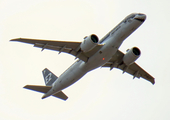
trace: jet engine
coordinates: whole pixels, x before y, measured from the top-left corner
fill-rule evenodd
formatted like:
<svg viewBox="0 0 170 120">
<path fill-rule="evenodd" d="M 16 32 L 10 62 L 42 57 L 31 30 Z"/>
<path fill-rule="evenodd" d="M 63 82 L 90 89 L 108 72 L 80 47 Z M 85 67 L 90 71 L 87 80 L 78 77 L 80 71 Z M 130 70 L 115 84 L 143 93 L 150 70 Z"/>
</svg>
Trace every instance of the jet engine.
<svg viewBox="0 0 170 120">
<path fill-rule="evenodd" d="M 134 47 L 132 48 L 127 50 L 127 52 L 124 56 L 123 58 L 123 62 L 128 66 L 135 62 L 140 56 L 141 54 L 140 49 L 136 47 Z"/>
<path fill-rule="evenodd" d="M 91 34 L 93 35 L 87 36 L 85 37 L 83 42 L 81 43 L 80 47 L 83 52 L 88 52 L 94 48 L 98 43 L 99 39 L 98 38 L 95 34 Z"/>
</svg>

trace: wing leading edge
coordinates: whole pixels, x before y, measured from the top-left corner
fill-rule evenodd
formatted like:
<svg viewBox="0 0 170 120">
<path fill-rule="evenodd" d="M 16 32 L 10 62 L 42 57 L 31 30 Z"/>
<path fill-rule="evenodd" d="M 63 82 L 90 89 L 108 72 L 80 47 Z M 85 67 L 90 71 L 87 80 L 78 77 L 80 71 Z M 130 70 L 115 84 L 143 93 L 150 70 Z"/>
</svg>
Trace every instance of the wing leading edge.
<svg viewBox="0 0 170 120">
<path fill-rule="evenodd" d="M 34 46 L 35 47 L 42 48 L 42 52 L 45 48 L 46 49 L 57 51 L 60 53 L 63 52 L 70 54 L 86 62 L 88 61 L 89 57 L 90 57 L 98 51 L 103 45 L 98 45 L 93 49 L 90 51 L 86 53 L 85 54 L 82 50 L 81 52 L 80 46 L 81 42 L 76 42 L 64 41 L 60 41 L 44 40 L 37 39 L 21 38 L 18 38 L 10 40 L 11 41 L 23 42 L 24 43 L 33 44 Z"/>
</svg>

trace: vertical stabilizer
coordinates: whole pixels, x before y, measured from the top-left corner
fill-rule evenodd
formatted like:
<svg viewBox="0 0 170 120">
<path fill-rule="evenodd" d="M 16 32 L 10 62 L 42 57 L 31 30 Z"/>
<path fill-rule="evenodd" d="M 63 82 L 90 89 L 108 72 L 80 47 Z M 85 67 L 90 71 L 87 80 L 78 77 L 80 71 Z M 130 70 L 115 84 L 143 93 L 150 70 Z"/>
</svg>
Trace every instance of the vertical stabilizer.
<svg viewBox="0 0 170 120">
<path fill-rule="evenodd" d="M 55 81 L 56 81 L 58 77 L 51 72 L 51 71 L 46 68 L 42 71 L 42 72 L 46 86 L 51 86 L 54 82 Z"/>
</svg>

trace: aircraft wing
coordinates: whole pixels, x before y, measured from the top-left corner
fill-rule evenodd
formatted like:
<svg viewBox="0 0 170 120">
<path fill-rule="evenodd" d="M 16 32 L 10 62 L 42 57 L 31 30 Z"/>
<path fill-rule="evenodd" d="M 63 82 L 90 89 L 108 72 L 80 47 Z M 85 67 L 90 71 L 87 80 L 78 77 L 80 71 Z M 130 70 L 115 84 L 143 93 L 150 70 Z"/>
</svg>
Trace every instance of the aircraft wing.
<svg viewBox="0 0 170 120">
<path fill-rule="evenodd" d="M 141 77 L 149 81 L 153 84 L 155 83 L 155 81 L 153 77 L 138 65 L 139 64 L 134 63 L 128 66 L 123 63 L 122 61 L 124 54 L 123 52 L 122 54 L 122 52 L 118 50 L 116 54 L 113 56 L 111 60 L 102 66 L 103 67 L 110 67 L 110 69 L 115 68 L 117 68 L 123 71 L 123 73 L 126 72 L 132 75 L 133 75 L 134 79 L 135 77 L 139 78 Z"/>
<path fill-rule="evenodd" d="M 42 52 L 45 48 L 46 49 L 57 51 L 60 53 L 63 52 L 68 53 L 86 62 L 88 59 L 90 57 L 98 51 L 103 45 L 98 45 L 93 49 L 90 51 L 86 53 L 85 54 L 82 50 L 81 52 L 80 46 L 81 42 L 76 42 L 64 41 L 60 41 L 44 40 L 37 39 L 21 38 L 15 38 L 17 39 L 13 39 L 9 41 L 15 41 L 31 44 L 33 44 L 35 48 L 36 47 L 42 48 Z"/>
</svg>

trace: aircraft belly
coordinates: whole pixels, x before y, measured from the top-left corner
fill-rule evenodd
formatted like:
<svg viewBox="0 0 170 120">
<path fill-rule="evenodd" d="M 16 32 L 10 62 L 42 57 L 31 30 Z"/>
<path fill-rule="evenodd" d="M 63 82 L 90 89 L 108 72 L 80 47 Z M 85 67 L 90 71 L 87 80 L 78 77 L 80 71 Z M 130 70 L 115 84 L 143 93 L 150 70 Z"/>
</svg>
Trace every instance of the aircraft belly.
<svg viewBox="0 0 170 120">
<path fill-rule="evenodd" d="M 54 85 L 54 87 L 55 91 L 59 91 L 63 89 L 64 89 L 77 81 L 88 72 L 84 69 L 83 68 L 81 65 L 83 62 L 84 61 L 79 60 L 77 61 L 62 74 L 57 80 Z"/>
<path fill-rule="evenodd" d="M 137 28 L 136 23 L 130 27 L 129 28 L 128 24 L 123 27 L 119 28 L 120 29 L 113 33 L 112 34 L 108 39 L 107 37 L 107 41 L 106 41 L 104 46 L 93 56 L 90 58 L 86 64 L 86 69 L 90 70 L 89 71 L 94 69 L 103 65 L 112 58 L 112 57 L 117 51 L 124 40 L 126 38 Z"/>
<path fill-rule="evenodd" d="M 115 53 L 116 53 L 122 42 L 118 39 L 118 36 L 114 37 L 107 38 L 109 39 L 108 42 L 106 42 L 104 46 L 90 58 L 89 59 L 87 63 L 84 63 L 84 68 L 85 68 L 89 71 L 99 67 L 103 65 L 110 60 Z"/>
</svg>

